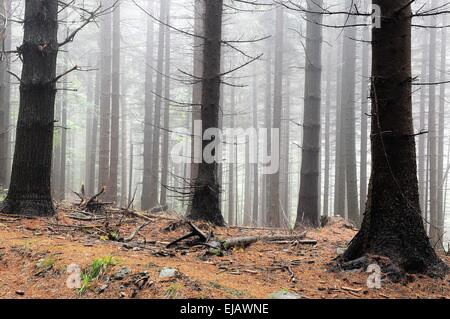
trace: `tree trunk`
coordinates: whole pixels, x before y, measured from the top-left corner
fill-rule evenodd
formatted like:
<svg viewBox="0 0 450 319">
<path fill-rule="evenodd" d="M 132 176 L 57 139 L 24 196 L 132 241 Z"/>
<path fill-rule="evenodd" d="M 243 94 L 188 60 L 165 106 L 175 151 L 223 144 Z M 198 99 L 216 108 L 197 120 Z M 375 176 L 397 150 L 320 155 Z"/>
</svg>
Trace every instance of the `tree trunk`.
<svg viewBox="0 0 450 319">
<path fill-rule="evenodd" d="M 99 140 L 98 131 L 98 116 L 99 118 L 101 88 L 100 85 L 101 74 L 97 70 L 96 74 L 95 87 L 95 95 L 93 103 L 94 107 L 92 115 L 93 116 L 92 123 L 92 133 L 90 137 L 91 139 L 91 152 L 89 166 L 90 166 L 89 173 L 90 171 L 88 184 L 87 189 L 88 194 L 94 195 L 95 191 L 97 166 L 97 162 L 98 138 Z"/>
<path fill-rule="evenodd" d="M 327 67 L 326 90 L 325 117 L 324 138 L 325 142 L 324 149 L 324 183 L 323 190 L 324 188 L 323 209 L 323 215 L 328 216 L 330 215 L 330 209 L 329 205 L 330 201 L 330 146 L 331 106 L 331 79 L 332 61 L 331 63 L 332 55 L 332 51 L 330 50 L 327 56 Z"/>
<path fill-rule="evenodd" d="M 141 200 L 141 209 L 145 210 L 151 208 L 150 199 L 150 195 L 152 186 L 150 183 L 152 162 L 152 156 L 153 124 L 153 112 L 154 110 L 153 99 L 153 47 L 154 37 L 153 22 L 151 18 L 147 16 L 147 28 L 146 51 L 145 82 L 144 86 L 145 102 L 144 137 L 143 150 L 143 174 Z M 153 1 L 147 1 L 149 13 L 153 11 Z"/>
<path fill-rule="evenodd" d="M 10 65 L 10 59 L 9 55 L 0 53 L 0 191 L 7 188 L 9 183 L 10 149 L 10 77 L 7 72 Z M 5 29 L 0 34 L 0 52 L 7 51 L 11 49 L 11 27 L 7 19 L 0 19 L 0 24 L 1 26 L 5 25 Z M 11 4 L 10 0 L 2 0 L 0 11 L 1 14 L 7 16 L 11 10 Z"/>
<path fill-rule="evenodd" d="M 434 245 L 439 241 L 438 222 L 438 172 L 437 167 L 438 163 L 437 144 L 438 135 L 436 121 L 436 85 L 431 85 L 428 87 L 429 91 L 429 103 L 428 132 L 429 154 L 430 165 L 429 178 L 429 196 L 430 208 L 429 213 L 430 218 L 429 220 L 430 224 L 429 233 L 430 239 Z M 436 82 L 436 51 L 437 47 L 436 43 L 437 39 L 437 28 L 430 28 L 430 37 L 429 50 L 430 54 L 429 59 L 429 82 L 432 83 Z M 431 17 L 431 25 L 436 25 L 436 17 Z M 431 3 L 431 7 L 435 8 L 438 3 L 434 0 Z"/>
<path fill-rule="evenodd" d="M 443 241 L 445 224 L 444 221 L 444 208 L 445 202 L 443 201 L 444 195 L 444 156 L 445 122 L 445 104 L 446 84 L 441 84 L 440 89 L 438 133 L 438 165 L 437 169 L 438 173 L 437 182 L 438 186 L 437 205 L 437 215 L 438 213 L 437 222 L 437 238 L 439 243 L 439 247 L 442 247 Z M 443 28 L 441 31 L 441 65 L 440 70 L 441 74 L 440 78 L 440 82 L 446 82 L 446 66 L 447 58 L 446 60 L 447 48 L 447 29 Z M 444 14 L 442 17 L 444 26 L 446 22 L 446 18 Z"/>
<path fill-rule="evenodd" d="M 320 226 L 320 210 L 319 205 L 320 201 L 319 188 L 320 152 L 320 126 L 321 104 L 321 86 L 322 66 L 321 62 L 322 42 L 322 30 L 321 25 L 323 16 L 319 13 L 317 14 L 312 12 L 321 12 L 322 5 L 322 1 L 315 2 L 311 0 L 308 0 L 308 9 L 312 13 L 308 13 L 306 37 L 305 62 L 305 81 L 304 104 L 303 135 L 302 153 L 301 180 L 297 213 L 296 226 L 305 225 L 316 227 Z"/>
<path fill-rule="evenodd" d="M 54 114 L 56 87 L 56 68 L 58 48 L 57 36 L 58 26 L 58 1 L 54 0 L 46 1 L 25 1 L 24 33 L 23 43 L 19 50 L 22 56 L 23 64 L 20 88 L 20 102 L 16 135 L 16 140 L 10 188 L 7 197 L 1 206 L 0 212 L 32 216 L 42 216 L 53 215 L 55 211 L 51 196 L 51 169 L 53 142 Z"/>
<path fill-rule="evenodd" d="M 272 85 L 272 51 L 273 49 L 272 42 L 268 40 L 267 43 L 267 57 L 265 63 L 265 93 L 264 128 L 267 132 L 267 140 L 263 142 L 267 144 L 267 153 L 271 148 L 271 138 L 272 116 L 272 103 L 271 99 Z M 270 203 L 268 193 L 269 195 L 270 175 L 266 174 L 262 176 L 263 184 L 261 189 L 262 195 L 261 197 L 262 199 L 260 219 L 261 225 L 266 226 L 267 222 L 268 211 Z"/>
<path fill-rule="evenodd" d="M 256 226 L 258 225 L 259 207 L 259 184 L 258 165 L 258 161 L 252 165 L 253 173 L 253 195 L 252 212 L 251 225 Z M 253 128 L 258 131 L 258 99 L 257 101 L 258 93 L 257 81 L 256 70 L 255 66 L 253 77 L 253 95 L 252 99 L 253 105 L 252 103 L 253 119 Z M 254 150 L 258 153 L 258 146 Z"/>
<path fill-rule="evenodd" d="M 94 110 L 95 100 L 95 87 L 94 83 L 95 81 L 93 72 L 87 72 L 85 80 L 86 86 L 86 100 L 88 104 L 86 108 L 85 119 L 85 161 L 84 180 L 85 190 L 87 194 L 91 194 L 91 186 L 89 183 L 91 172 L 91 167 L 90 165 L 92 153 L 92 139 L 93 121 L 95 109 Z M 88 62 L 89 67 L 93 65 L 91 57 Z"/>
<path fill-rule="evenodd" d="M 122 86 L 121 93 L 122 91 L 121 98 L 121 158 L 121 169 L 120 206 L 125 208 L 128 204 L 127 191 L 128 191 L 127 184 L 128 183 L 127 176 L 127 172 L 128 168 L 127 163 L 128 154 L 127 149 L 127 119 L 126 98 L 128 86 L 128 83 L 125 83 L 123 75 L 121 80 Z"/>
<path fill-rule="evenodd" d="M 199 36 L 204 36 L 204 17 L 205 11 L 204 4 L 204 0 L 195 0 L 194 13 L 194 32 L 197 36 L 194 40 L 193 73 L 195 77 L 200 78 L 203 73 L 203 60 L 204 40 Z M 190 178 L 190 186 L 195 186 L 195 181 L 198 175 L 198 166 L 199 166 L 194 149 L 195 139 L 196 138 L 194 130 L 195 126 L 195 122 L 201 120 L 201 110 L 202 88 L 202 81 L 198 81 L 192 85 L 192 103 L 191 126 L 192 130 L 191 151 Z M 192 207 L 188 205 L 187 213 L 189 213 Z M 193 194 L 194 190 L 192 187 L 191 191 Z"/>
<path fill-rule="evenodd" d="M 99 154 L 99 179 L 98 190 L 108 185 L 110 170 L 110 134 L 111 129 L 110 125 L 111 113 L 111 82 L 112 60 L 112 41 L 111 37 L 112 33 L 112 23 L 111 14 L 107 14 L 102 17 L 100 34 L 101 52 L 101 64 L 100 68 L 101 76 L 100 118 L 100 131 Z M 102 3 L 105 8 L 109 8 L 112 4 L 112 0 L 103 0 Z"/>
<path fill-rule="evenodd" d="M 117 204 L 118 173 L 119 159 L 119 140 L 120 118 L 120 90 L 121 82 L 120 84 L 121 58 L 121 14 L 120 1 L 114 9 L 113 16 L 112 64 L 112 84 L 111 107 L 111 127 L 110 162 L 109 183 L 108 181 L 109 188 L 107 196 L 110 201 Z"/>
<path fill-rule="evenodd" d="M 373 28 L 372 57 L 372 172 L 368 194 L 368 200 L 361 229 L 351 243 L 343 257 L 347 260 L 353 260 L 367 254 L 372 254 L 386 256 L 406 271 L 442 275 L 447 269 L 444 263 L 438 258 L 430 244 L 423 226 L 420 208 L 417 176 L 415 142 L 412 114 L 411 90 L 411 8 L 409 0 L 392 1 L 388 0 L 374 0 L 373 4 L 380 6 L 382 13 L 381 28 Z"/>
<path fill-rule="evenodd" d="M 283 165 L 282 198 L 283 215 L 282 216 L 283 225 L 290 229 L 291 225 L 290 198 L 290 142 L 290 93 L 291 85 L 290 76 L 289 72 L 287 72 L 285 81 L 286 89 L 284 108 L 283 123 L 283 153 L 282 151 Z"/>
<path fill-rule="evenodd" d="M 214 129 L 218 127 L 221 78 L 220 71 L 222 26 L 223 4 L 223 0 L 205 0 L 205 18 L 204 22 L 205 30 L 205 42 L 203 54 L 202 99 L 201 115 L 202 125 L 202 136 L 210 128 Z M 192 197 L 192 210 L 187 216 L 192 219 L 200 219 L 209 221 L 218 225 L 224 225 L 225 223 L 221 213 L 219 198 L 220 187 L 217 181 L 217 162 L 206 163 L 204 157 L 199 165 L 198 177 L 195 182 L 194 193 Z M 202 149 L 204 150 L 210 141 L 202 141 Z"/>
<path fill-rule="evenodd" d="M 61 102 L 61 121 L 60 126 L 61 134 L 60 157 L 59 179 L 57 192 L 56 192 L 58 201 L 61 201 L 65 199 L 66 182 L 66 178 L 67 148 L 67 132 L 68 128 L 67 126 L 68 122 L 67 119 L 68 115 L 67 111 L 68 101 L 68 78 L 66 78 L 63 83 Z M 68 57 L 69 51 L 69 50 L 64 54 L 63 65 L 63 70 L 67 70 L 69 67 L 69 61 Z"/>
<path fill-rule="evenodd" d="M 362 66 L 361 79 L 362 83 L 361 88 L 361 128 L 360 167 L 360 212 L 364 211 L 367 198 L 367 172 L 368 138 L 368 129 L 367 125 L 368 119 L 368 100 L 370 92 L 368 88 L 369 80 L 369 44 L 363 41 L 362 45 Z M 363 40 L 368 42 L 370 39 L 369 30 L 363 30 Z"/>
<path fill-rule="evenodd" d="M 344 117 L 343 127 L 344 131 L 343 137 L 344 139 L 346 181 L 347 197 L 347 218 L 356 225 L 360 224 L 357 178 L 356 153 L 356 134 L 355 123 L 356 119 L 355 112 L 355 86 L 356 64 L 356 43 L 354 39 L 356 38 L 356 27 L 345 27 L 344 32 L 343 61 L 343 68 L 342 81 L 343 85 L 342 100 L 342 109 Z M 353 4 L 353 0 L 347 0 L 346 8 L 354 13 Z M 352 25 L 356 24 L 356 16 L 352 15 L 348 19 L 347 24 Z"/>
<path fill-rule="evenodd" d="M 419 190 L 421 207 L 424 214 L 427 206 L 426 196 L 426 165 L 427 161 L 426 156 L 427 151 L 426 150 L 426 135 L 423 134 L 418 137 L 418 174 Z M 426 82 L 427 80 L 428 47 L 428 37 L 429 33 L 426 28 L 422 35 L 423 41 L 422 47 L 421 72 L 420 78 L 421 82 Z M 426 91 L 423 87 L 420 92 L 420 125 L 419 129 L 425 131 L 426 127 L 425 122 L 426 124 Z"/>
<path fill-rule="evenodd" d="M 171 46 L 170 28 L 166 26 L 165 35 L 165 70 L 164 72 L 166 76 L 165 80 L 164 89 L 164 95 L 165 99 L 164 103 L 163 138 L 162 146 L 161 175 L 161 183 L 160 204 L 164 207 L 167 203 L 167 191 L 166 187 L 168 186 L 169 159 L 169 139 L 170 119 L 170 95 L 171 91 L 170 84 L 171 60 L 170 44 Z M 170 22 L 170 2 L 171 1 L 167 0 L 166 17 L 166 23 L 169 24 Z"/>
<path fill-rule="evenodd" d="M 336 90 L 336 143 L 335 162 L 334 205 L 334 215 L 337 216 L 345 217 L 345 157 L 343 135 L 344 130 L 343 127 L 342 86 L 342 75 L 343 71 L 342 62 L 342 42 L 339 46 L 339 51 L 337 59 Z"/>
<path fill-rule="evenodd" d="M 161 116 L 163 84 L 164 52 L 165 30 L 166 29 L 164 25 L 160 24 L 158 32 L 158 41 L 157 64 L 156 86 L 155 91 L 156 91 L 155 102 L 154 123 L 153 130 L 152 153 L 150 183 L 151 187 L 149 203 L 151 208 L 155 207 L 160 204 L 159 201 L 159 187 L 160 181 L 159 177 L 160 169 L 160 154 Z M 160 20 L 163 22 L 166 16 L 166 11 L 168 0 L 162 0 L 160 3 Z"/>
<path fill-rule="evenodd" d="M 284 37 L 283 33 L 284 27 L 284 7 L 280 5 L 276 9 L 275 43 L 275 57 L 274 66 L 275 70 L 274 75 L 274 92 L 273 119 L 272 124 L 274 129 L 281 129 L 281 120 L 283 100 L 283 53 Z M 268 187 L 268 197 L 269 202 L 267 218 L 267 223 L 269 227 L 281 227 L 280 194 L 280 172 L 278 168 L 276 173 L 270 175 L 270 179 Z M 278 148 L 281 144 L 280 135 L 277 144 Z"/>
<path fill-rule="evenodd" d="M 236 224 L 236 217 L 237 211 L 235 201 L 236 203 L 235 194 L 236 196 L 235 189 L 236 178 L 234 166 L 238 164 L 232 164 L 237 150 L 236 140 L 234 134 L 233 136 L 234 140 L 228 141 L 230 148 L 231 152 L 228 154 L 230 162 L 228 166 L 228 225 L 233 226 Z M 234 129 L 235 127 L 235 106 L 236 102 L 235 91 L 235 86 L 231 87 L 230 115 L 230 121 L 229 128 Z M 231 84 L 234 85 L 234 83 Z"/>
</svg>

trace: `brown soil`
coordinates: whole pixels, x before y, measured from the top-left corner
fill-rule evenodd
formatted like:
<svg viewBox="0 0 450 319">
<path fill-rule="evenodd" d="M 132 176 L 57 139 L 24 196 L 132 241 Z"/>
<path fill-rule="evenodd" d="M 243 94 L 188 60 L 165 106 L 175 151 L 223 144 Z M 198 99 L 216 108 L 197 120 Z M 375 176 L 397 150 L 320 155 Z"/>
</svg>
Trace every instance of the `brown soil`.
<svg viewBox="0 0 450 319">
<path fill-rule="evenodd" d="M 369 290 L 366 285 L 368 274 L 363 271 L 351 272 L 331 272 L 328 265 L 337 255 L 337 248 L 344 247 L 355 234 L 355 230 L 343 221 L 336 220 L 324 228 L 307 232 L 307 238 L 318 240 L 317 245 L 309 245 L 256 243 L 244 249 L 236 249 L 221 257 L 205 253 L 209 250 L 203 246 L 165 249 L 166 244 L 188 232 L 187 226 L 178 226 L 177 217 L 173 215 L 152 216 L 152 220 L 130 243 L 109 240 L 106 235 L 122 217 L 117 213 L 106 220 L 84 221 L 75 220 L 69 217 L 75 210 L 67 205 L 61 208 L 58 217 L 51 219 L 17 219 L 5 216 L 0 216 L 0 298 L 268 298 L 271 293 L 286 289 L 299 294 L 306 298 L 450 298 L 450 277 L 438 280 L 414 274 L 412 282 L 400 284 L 384 280 L 380 290 Z M 82 294 L 66 287 L 66 267 L 74 262 L 86 270 L 95 259 L 111 255 L 117 263 L 110 267 Z M 222 239 L 237 236 L 281 234 L 289 234 L 289 231 L 228 228 L 216 228 L 200 223 L 199 227 L 206 231 L 212 230 L 215 236 Z M 118 229 L 121 237 L 127 237 L 144 221 L 127 215 Z M 159 279 L 159 272 L 164 266 L 179 269 L 180 277 L 168 281 Z M 135 281 L 142 277 L 145 271 L 150 277 L 148 284 L 138 290 Z M 110 278 L 126 266 L 131 272 L 119 281 Z M 449 264 L 449 256 L 441 256 Z M 167 230 L 167 226 L 173 226 L 174 230 Z M 104 291 L 98 292 L 103 285 Z"/>
</svg>

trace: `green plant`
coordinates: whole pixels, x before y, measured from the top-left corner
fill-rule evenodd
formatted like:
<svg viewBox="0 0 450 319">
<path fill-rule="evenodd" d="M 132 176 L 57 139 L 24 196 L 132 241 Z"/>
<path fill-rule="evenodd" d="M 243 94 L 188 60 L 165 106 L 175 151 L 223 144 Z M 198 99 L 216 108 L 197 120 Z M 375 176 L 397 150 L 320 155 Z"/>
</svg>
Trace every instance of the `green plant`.
<svg viewBox="0 0 450 319">
<path fill-rule="evenodd" d="M 39 270 L 44 271 L 50 270 L 54 265 L 56 261 L 54 257 L 53 256 L 49 256 L 47 257 L 39 260 L 36 266 Z"/>
<path fill-rule="evenodd" d="M 166 291 L 166 295 L 165 293 L 166 298 L 170 299 L 174 299 L 177 297 L 178 293 L 181 288 L 181 285 L 178 283 L 172 283 L 168 288 Z"/>
<path fill-rule="evenodd" d="M 82 284 L 79 293 L 82 294 L 86 292 L 91 286 L 93 281 L 97 280 L 100 276 L 103 273 L 110 267 L 118 263 L 112 256 L 106 256 L 108 257 L 99 258 L 93 261 L 91 266 L 83 272 L 81 276 L 82 278 Z"/>
</svg>

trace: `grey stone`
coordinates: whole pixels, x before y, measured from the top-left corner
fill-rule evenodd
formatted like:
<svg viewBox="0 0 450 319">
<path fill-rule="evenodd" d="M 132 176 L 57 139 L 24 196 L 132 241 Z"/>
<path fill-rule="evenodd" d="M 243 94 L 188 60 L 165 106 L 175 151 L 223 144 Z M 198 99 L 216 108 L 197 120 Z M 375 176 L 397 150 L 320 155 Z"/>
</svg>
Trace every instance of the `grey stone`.
<svg viewBox="0 0 450 319">
<path fill-rule="evenodd" d="M 279 291 L 274 293 L 273 292 L 270 296 L 270 299 L 302 299 L 302 296 L 296 293 L 291 292 L 287 291 Z"/>
</svg>

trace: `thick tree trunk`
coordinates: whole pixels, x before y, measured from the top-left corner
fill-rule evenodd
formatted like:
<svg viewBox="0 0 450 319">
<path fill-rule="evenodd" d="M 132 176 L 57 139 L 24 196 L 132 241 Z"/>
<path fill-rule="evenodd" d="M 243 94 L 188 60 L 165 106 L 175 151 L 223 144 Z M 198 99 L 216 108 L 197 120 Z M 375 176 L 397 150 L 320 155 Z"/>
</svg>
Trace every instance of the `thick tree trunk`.
<svg viewBox="0 0 450 319">
<path fill-rule="evenodd" d="M 201 115 L 202 125 L 202 135 L 210 128 L 214 129 L 218 127 L 221 78 L 220 72 L 223 4 L 223 0 L 205 0 L 205 18 L 204 22 L 205 30 L 205 42 L 203 54 L 202 99 Z M 194 193 L 192 197 L 192 210 L 187 216 L 192 219 L 200 219 L 209 221 L 218 225 L 224 225 L 225 223 L 221 213 L 219 197 L 220 187 L 217 181 L 217 162 L 208 163 L 203 159 L 199 166 L 198 177 L 195 182 Z M 203 151 L 210 141 L 202 141 Z"/>
<path fill-rule="evenodd" d="M 152 187 L 150 183 L 152 162 L 151 151 L 152 153 L 153 127 L 153 113 L 154 109 L 153 100 L 153 53 L 154 37 L 153 22 L 151 18 L 147 16 L 147 28 L 146 51 L 145 80 L 144 88 L 145 100 L 144 102 L 145 106 L 144 125 L 143 166 L 143 174 L 141 200 L 141 208 L 144 210 L 151 208 L 150 199 L 150 194 Z M 149 12 L 153 12 L 153 1 L 148 1 L 148 7 Z"/>
<path fill-rule="evenodd" d="M 299 198 L 297 213 L 296 226 L 305 225 L 316 227 L 320 225 L 319 221 L 320 217 L 319 173 L 320 167 L 320 126 L 321 104 L 321 86 L 322 66 L 321 62 L 322 42 L 322 28 L 321 26 L 323 15 L 312 12 L 321 12 L 322 5 L 322 1 L 316 1 L 308 0 L 308 10 L 311 11 L 308 15 L 307 22 L 305 60 L 305 81 L 304 104 L 303 135 L 301 175 Z"/>
<path fill-rule="evenodd" d="M 20 88 L 20 102 L 16 135 L 16 143 L 13 164 L 11 182 L 7 197 L 1 206 L 0 212 L 32 216 L 40 216 L 53 215 L 55 211 L 51 196 L 51 168 L 53 144 L 54 114 L 56 87 L 56 65 L 58 50 L 57 34 L 58 28 L 58 1 L 54 0 L 46 1 L 25 1 L 24 35 L 23 43 L 19 50 L 22 56 L 23 64 Z"/>
<path fill-rule="evenodd" d="M 119 140 L 120 118 L 120 89 L 121 85 L 120 81 L 121 61 L 121 13 L 120 3 L 118 3 L 114 9 L 113 16 L 112 64 L 112 84 L 111 107 L 111 123 L 110 166 L 108 188 L 107 196 L 110 201 L 117 204 L 117 199 L 119 156 Z"/>
<path fill-rule="evenodd" d="M 353 260 L 367 254 L 372 254 L 386 256 L 406 271 L 442 275 L 447 269 L 444 263 L 438 258 L 430 244 L 423 226 L 419 201 L 416 161 L 415 142 L 412 114 L 411 91 L 411 9 L 409 0 L 402 0 L 394 2 L 390 0 L 374 0 L 373 4 L 380 6 L 382 13 L 381 28 L 373 28 L 372 85 L 372 172 L 368 194 L 368 200 L 361 229 L 351 243 L 344 255 L 344 259 Z"/>
</svg>

